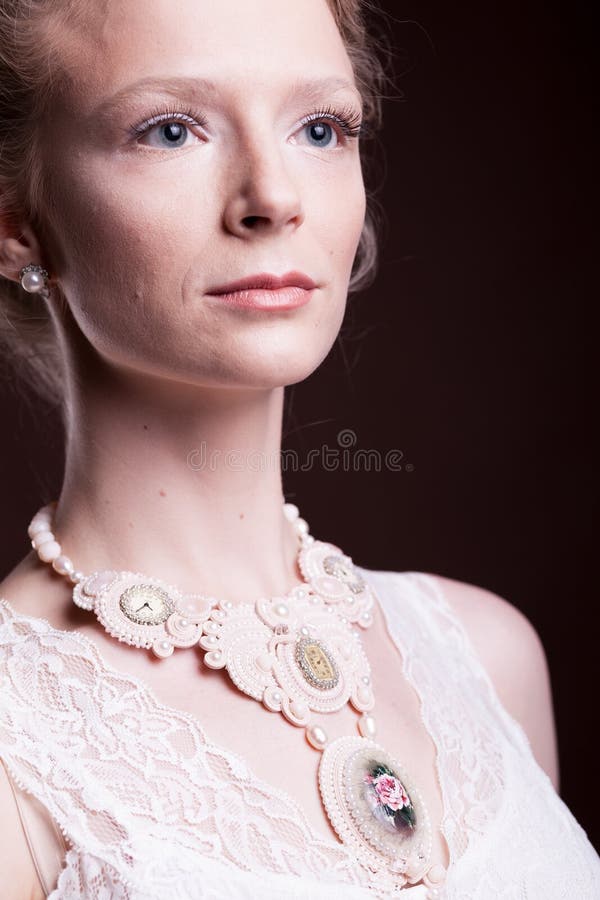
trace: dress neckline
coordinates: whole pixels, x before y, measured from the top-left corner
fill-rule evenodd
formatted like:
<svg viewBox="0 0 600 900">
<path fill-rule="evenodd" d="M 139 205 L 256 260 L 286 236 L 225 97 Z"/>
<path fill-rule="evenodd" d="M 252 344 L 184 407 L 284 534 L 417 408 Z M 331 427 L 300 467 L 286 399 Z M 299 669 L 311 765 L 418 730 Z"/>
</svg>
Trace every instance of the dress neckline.
<svg viewBox="0 0 600 900">
<path fill-rule="evenodd" d="M 91 654 L 99 668 L 133 685 L 137 693 L 169 719 L 185 720 L 192 731 L 199 736 L 201 744 L 212 749 L 232 761 L 234 770 L 246 773 L 249 782 L 259 787 L 264 793 L 280 800 L 293 812 L 309 839 L 311 845 L 324 847 L 344 855 L 348 863 L 354 867 L 358 864 L 351 848 L 335 837 L 323 834 L 315 828 L 298 801 L 286 791 L 259 776 L 245 759 L 239 753 L 211 740 L 199 718 L 192 713 L 167 704 L 160 700 L 151 685 L 137 675 L 124 671 L 108 662 L 94 640 L 82 631 L 56 628 L 44 617 L 27 614 L 16 610 L 4 596 L 0 596 L 0 606 L 4 607 L 12 619 L 40 623 L 52 633 L 73 638 Z M 414 680 L 405 670 L 405 664 L 407 649 L 392 627 L 385 601 L 376 589 L 375 602 L 381 614 L 387 634 L 396 650 L 401 671 L 415 693 L 421 709 L 423 704 L 423 696 Z M 434 745 L 435 770 L 442 808 L 442 812 L 438 829 L 447 846 L 450 867 L 454 863 L 452 849 L 442 827 L 446 815 L 445 794 L 441 776 L 440 756 L 441 746 L 421 716 L 423 727 Z M 417 899 L 421 885 L 403 888 L 403 894 L 413 891 Z M 374 571 L 358 566 L 354 567 L 367 579 Z M 407 571 L 388 573 L 402 578 L 415 574 Z"/>
</svg>

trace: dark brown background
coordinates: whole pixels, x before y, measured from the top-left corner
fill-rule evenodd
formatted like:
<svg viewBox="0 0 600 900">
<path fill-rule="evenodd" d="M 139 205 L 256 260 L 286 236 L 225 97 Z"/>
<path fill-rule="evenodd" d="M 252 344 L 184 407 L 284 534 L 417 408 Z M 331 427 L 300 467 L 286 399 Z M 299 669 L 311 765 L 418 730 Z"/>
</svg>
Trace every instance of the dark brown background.
<svg viewBox="0 0 600 900">
<path fill-rule="evenodd" d="M 344 336 L 317 373 L 291 391 L 284 446 L 305 462 L 309 448 L 339 448 L 341 430 L 355 434 L 355 449 L 401 450 L 403 471 L 326 471 L 321 464 L 285 474 L 286 497 L 297 502 L 317 536 L 339 543 L 359 564 L 374 568 L 434 572 L 487 587 L 524 610 L 542 637 L 551 668 L 560 746 L 563 797 L 592 840 L 598 839 L 594 800 L 597 750 L 589 728 L 596 715 L 597 633 L 592 624 L 598 597 L 592 529 L 594 456 L 590 443 L 595 412 L 590 384 L 593 333 L 590 307 L 593 224 L 587 198 L 592 182 L 591 25 L 574 6 L 566 16 L 557 4 L 386 2 L 387 29 L 395 49 L 396 93 L 405 96 L 385 104 L 384 144 L 388 167 L 380 196 L 387 218 L 379 277 L 373 287 L 351 301 Z M 3 427 L 1 568 L 6 571 L 28 549 L 25 526 L 40 503 L 57 495 L 62 466 L 61 435 L 54 414 L 35 405 L 30 412 L 6 382 L 0 397 Z"/>
</svg>

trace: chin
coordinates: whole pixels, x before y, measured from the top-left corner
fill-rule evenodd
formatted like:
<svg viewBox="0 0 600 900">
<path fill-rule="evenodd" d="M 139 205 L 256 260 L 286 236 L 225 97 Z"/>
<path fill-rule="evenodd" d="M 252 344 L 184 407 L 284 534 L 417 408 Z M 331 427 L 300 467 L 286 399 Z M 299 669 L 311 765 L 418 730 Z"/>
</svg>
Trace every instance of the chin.
<svg viewBox="0 0 600 900">
<path fill-rule="evenodd" d="M 245 360 L 237 360 L 228 377 L 221 371 L 219 380 L 233 387 L 244 387 L 260 389 L 270 389 L 295 384 L 308 378 L 318 367 L 326 356 L 329 349 L 320 355 L 296 349 L 281 356 L 265 354 L 259 358 L 249 358 Z"/>
<path fill-rule="evenodd" d="M 249 328 L 232 333 L 216 343 L 211 341 L 206 353 L 200 347 L 193 355 L 197 361 L 210 359 L 210 371 L 201 363 L 202 371 L 196 370 L 200 380 L 204 383 L 212 381 L 221 385 L 244 386 L 251 388 L 272 388 L 294 384 L 306 379 L 317 369 L 328 355 L 337 337 L 343 316 L 343 308 L 327 317 L 312 317 L 310 321 L 281 323 L 269 322 L 268 327 Z"/>
</svg>

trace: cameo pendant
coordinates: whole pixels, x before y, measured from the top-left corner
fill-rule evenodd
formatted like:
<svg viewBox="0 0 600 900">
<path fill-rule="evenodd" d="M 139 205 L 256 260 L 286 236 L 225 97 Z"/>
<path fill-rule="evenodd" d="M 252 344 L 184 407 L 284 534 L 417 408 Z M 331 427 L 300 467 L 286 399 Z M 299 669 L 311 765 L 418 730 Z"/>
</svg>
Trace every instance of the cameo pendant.
<svg viewBox="0 0 600 900">
<path fill-rule="evenodd" d="M 345 736 L 332 741 L 323 751 L 318 772 L 319 787 L 324 807 L 334 829 L 343 843 L 353 848 L 359 861 L 373 871 L 385 870 L 401 884 L 409 883 L 413 884 L 421 880 L 429 868 L 432 845 L 431 826 L 426 808 L 419 792 L 399 761 L 391 756 L 384 748 L 370 739 L 358 736 Z"/>
</svg>

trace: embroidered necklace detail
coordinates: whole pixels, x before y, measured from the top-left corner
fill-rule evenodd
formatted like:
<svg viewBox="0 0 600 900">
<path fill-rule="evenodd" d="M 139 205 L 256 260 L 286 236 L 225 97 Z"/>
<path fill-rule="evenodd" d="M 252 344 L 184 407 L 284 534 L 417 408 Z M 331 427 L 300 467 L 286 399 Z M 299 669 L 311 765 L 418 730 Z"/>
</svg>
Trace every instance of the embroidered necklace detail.
<svg viewBox="0 0 600 900">
<path fill-rule="evenodd" d="M 314 539 L 296 505 L 284 502 L 284 513 L 298 535 L 297 565 L 303 581 L 284 595 L 237 605 L 201 594 L 185 594 L 159 579 L 128 571 L 103 570 L 84 575 L 63 552 L 53 532 L 54 502 L 42 508 L 32 519 L 27 532 L 40 559 L 73 584 L 73 600 L 80 608 L 93 612 L 110 635 L 131 646 L 149 649 L 159 658 L 167 658 L 177 649 L 200 646 L 206 666 L 225 670 L 238 689 L 303 730 L 310 745 L 322 753 L 317 775 L 322 804 L 340 840 L 351 848 L 360 864 L 393 890 L 422 881 L 428 889 L 427 900 L 441 899 L 446 870 L 442 865 L 431 865 L 432 834 L 428 813 L 420 793 L 400 761 L 375 742 L 374 697 L 369 663 L 362 646 L 360 631 L 372 625 L 375 594 L 339 546 Z M 324 729 L 311 716 L 339 711 L 348 701 L 360 715 L 357 735 L 340 737 L 330 742 Z"/>
</svg>

